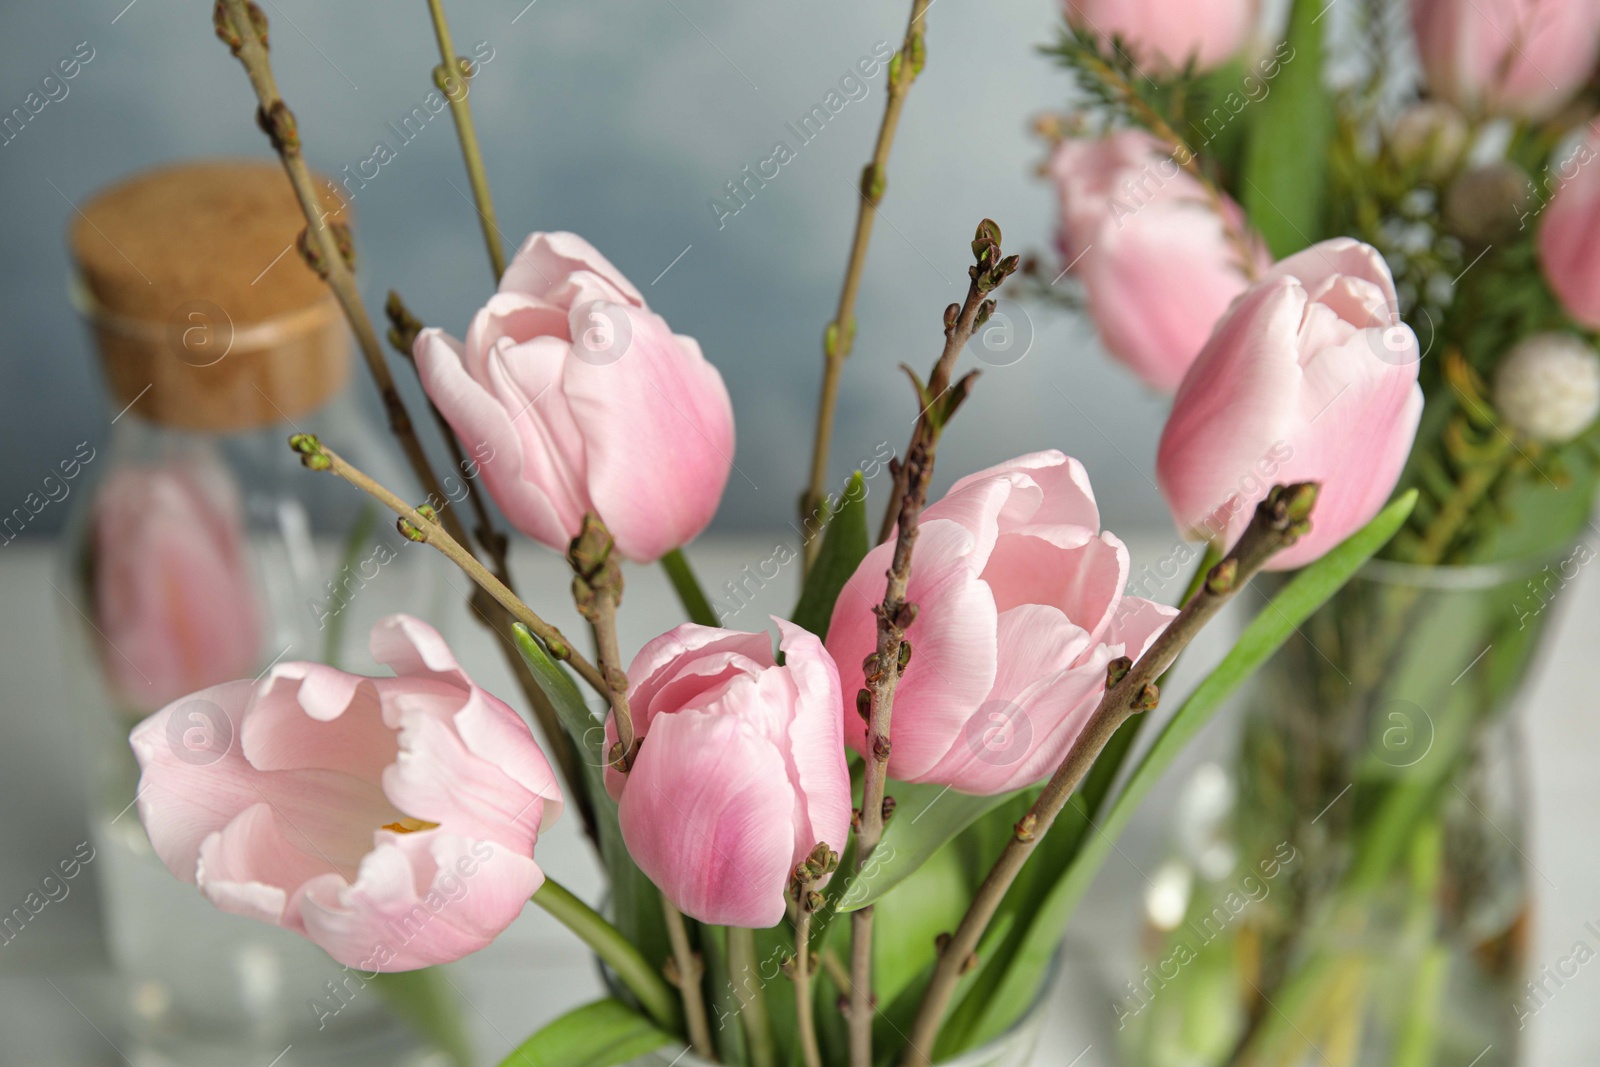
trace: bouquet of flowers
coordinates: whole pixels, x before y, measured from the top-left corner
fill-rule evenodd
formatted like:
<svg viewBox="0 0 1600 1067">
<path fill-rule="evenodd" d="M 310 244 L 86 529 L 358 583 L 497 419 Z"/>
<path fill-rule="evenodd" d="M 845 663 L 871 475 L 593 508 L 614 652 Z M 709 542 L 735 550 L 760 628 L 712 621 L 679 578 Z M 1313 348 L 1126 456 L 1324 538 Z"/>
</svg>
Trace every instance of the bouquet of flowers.
<svg viewBox="0 0 1600 1067">
<path fill-rule="evenodd" d="M 1324 106 L 1307 4 L 1297 4 L 1288 39 L 1241 154 L 1212 163 L 1175 133 L 1217 62 L 1237 52 L 1248 3 L 1164 14 L 1162 43 L 1075 4 L 1061 51 L 1096 97 L 1094 136 L 1075 124 L 1056 155 L 1067 204 L 1064 244 L 1111 350 L 1177 391 L 1156 470 L 1195 563 L 1189 588 L 1171 605 L 1129 595 L 1130 553 L 1101 523 L 1085 466 L 1048 447 L 965 476 L 929 500 L 939 441 L 983 395 L 959 360 L 1021 264 L 986 218 L 972 236 L 966 298 L 947 307 L 926 377 L 908 368 L 916 427 L 893 460 L 886 512 L 872 523 L 862 470 L 830 493 L 828 455 L 835 403 L 854 332 L 853 308 L 899 115 L 925 61 L 929 0 L 917 0 L 887 73 L 886 114 L 868 167 L 838 310 L 823 334 L 824 372 L 810 482 L 802 498 L 804 576 L 794 609 L 771 635 L 722 629 L 682 550 L 711 521 L 732 465 L 734 412 L 714 363 L 649 307 L 637 287 L 574 233 L 533 233 L 506 262 L 465 93 L 449 94 L 498 286 L 458 340 L 389 299 L 389 340 L 413 361 L 447 447 L 474 475 L 469 499 L 445 496 L 354 284 L 349 229 L 325 210 L 271 68 L 266 15 L 249 0 L 217 0 L 214 23 L 259 96 L 258 118 L 307 214 L 301 252 L 342 304 L 426 501 L 407 501 L 341 455 L 338 425 L 290 439 L 306 468 L 335 475 L 391 510 L 404 537 L 442 553 L 476 583 L 473 604 L 512 664 L 537 730 L 467 675 L 435 629 L 405 614 L 378 623 L 370 651 L 393 675 L 369 677 L 315 662 L 286 663 L 176 699 L 134 728 L 141 819 L 162 862 L 222 909 L 297 931 L 361 976 L 431 967 L 485 948 L 532 901 L 567 926 L 602 962 L 612 994 L 533 1033 L 505 1061 L 606 1066 L 664 1053 L 663 1062 L 843 1064 L 1018 1063 L 1065 924 L 1140 800 L 1217 707 L 1393 538 L 1458 552 L 1477 525 L 1430 536 L 1440 514 L 1461 512 L 1407 456 L 1437 454 L 1459 471 L 1456 426 L 1499 426 L 1464 398 L 1435 426 L 1418 371 L 1445 363 L 1430 395 L 1473 396 L 1469 356 L 1426 363 L 1413 322 L 1437 295 L 1422 272 L 1454 260 L 1386 257 L 1387 215 L 1351 236 L 1332 205 L 1367 220 L 1366 196 L 1384 204 L 1398 162 L 1371 163 L 1369 129 L 1347 118 L 1318 125 L 1282 108 Z M 517 593 L 492 501 L 514 530 L 565 555 L 592 656 Z M 1164 675 L 1195 635 L 1262 570 L 1288 572 L 1230 652 L 1181 700 L 1163 694 Z M 616 631 L 627 565 L 662 564 L 689 620 L 626 656 Z M 538 862 L 539 835 L 569 807 L 598 851 L 610 881 L 606 902 L 582 902 Z M 1228 196 L 1232 179 L 1264 185 L 1301 241 Z M 434 0 L 441 87 L 471 78 Z M 1338 131 L 1317 159 L 1269 139 Z M 1415 136 L 1412 167 L 1438 164 L 1441 133 Z M 1522 469 L 1505 456 L 1470 505 Z M 1518 388 L 1536 391 L 1555 374 L 1542 355 Z M 1148 745 L 1134 741 L 1159 704 L 1173 709 Z M 1149 281 L 1174 270 L 1171 301 Z M 1160 65 L 1156 76 L 1137 74 L 1132 55 Z"/>
<path fill-rule="evenodd" d="M 1521 973 L 1528 909 L 1510 709 L 1556 595 L 1589 559 L 1600 440 L 1599 288 L 1594 223 L 1599 7 L 1592 3 L 1455 0 L 1290 5 L 1282 35 L 1256 41 L 1257 5 L 1229 0 L 1183 10 L 1071 0 L 1054 55 L 1073 75 L 1082 103 L 1039 124 L 1054 144 L 1048 169 L 1061 193 L 1060 250 L 1076 292 L 1044 291 L 1086 309 L 1108 350 L 1154 388 L 1176 392 L 1157 461 L 1161 485 L 1181 526 L 1200 524 L 1246 457 L 1271 457 L 1262 478 L 1320 478 L 1319 524 L 1351 506 L 1364 516 L 1395 479 L 1417 493 L 1416 506 L 1376 563 L 1309 620 L 1264 675 L 1234 773 L 1234 814 L 1214 819 L 1228 847 L 1208 861 L 1198 846 L 1170 867 L 1165 901 L 1148 909 L 1160 948 L 1113 1005 L 1133 1063 L 1513 1063 L 1518 1032 L 1549 996 Z M 1239 891 L 1240 873 L 1278 857 L 1297 861 L 1272 894 Z M 1315 554 L 1302 543 L 1277 559 L 1296 564 Z M 1283 433 L 1302 417 L 1316 432 Z M 1292 381 L 1297 415 L 1281 405 Z"/>
</svg>

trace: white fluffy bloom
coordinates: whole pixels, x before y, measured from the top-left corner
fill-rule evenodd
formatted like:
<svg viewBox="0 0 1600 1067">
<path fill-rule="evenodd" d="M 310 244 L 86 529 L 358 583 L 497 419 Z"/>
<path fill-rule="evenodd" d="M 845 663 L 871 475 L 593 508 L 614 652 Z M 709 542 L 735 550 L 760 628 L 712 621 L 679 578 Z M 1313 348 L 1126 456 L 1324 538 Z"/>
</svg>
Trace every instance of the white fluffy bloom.
<svg viewBox="0 0 1600 1067">
<path fill-rule="evenodd" d="M 1514 346 L 1502 361 L 1494 378 L 1494 404 L 1507 422 L 1530 438 L 1552 444 L 1572 439 L 1588 427 L 1600 411 L 1600 355 L 1583 339 L 1568 333 L 1551 332 L 1532 335 Z"/>
</svg>

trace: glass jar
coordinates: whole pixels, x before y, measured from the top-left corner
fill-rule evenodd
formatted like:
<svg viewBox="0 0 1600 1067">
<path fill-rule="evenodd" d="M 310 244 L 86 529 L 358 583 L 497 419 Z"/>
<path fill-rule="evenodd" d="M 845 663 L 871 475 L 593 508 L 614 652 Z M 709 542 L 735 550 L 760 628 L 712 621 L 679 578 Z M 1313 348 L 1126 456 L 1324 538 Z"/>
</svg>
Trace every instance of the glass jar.
<svg viewBox="0 0 1600 1067">
<path fill-rule="evenodd" d="M 1485 566 L 1427 567 L 1375 561 L 1306 622 L 1254 679 L 1238 757 L 1230 775 L 1212 764 L 1188 792 L 1176 854 L 1153 878 L 1146 908 L 1153 951 L 1117 1006 L 1124 1062 L 1150 1067 L 1265 1063 L 1507 1067 L 1517 1061 L 1519 1011 L 1533 883 L 1527 852 L 1526 767 L 1514 711 L 1558 587 L 1576 575 L 1581 547 L 1544 558 Z"/>
<path fill-rule="evenodd" d="M 407 1064 L 439 1061 L 385 1005 L 391 978 L 354 973 L 288 930 L 222 912 L 166 869 L 149 844 L 137 805 L 139 770 L 128 742 L 129 730 L 151 712 L 209 685 L 261 676 L 275 663 L 305 659 L 372 673 L 366 635 L 377 618 L 400 610 L 434 621 L 447 601 L 441 566 L 402 537 L 386 514 L 346 483 L 304 469 L 286 439 L 301 427 L 323 433 L 351 461 L 408 498 L 421 499 L 414 481 L 392 458 L 398 451 L 349 396 L 350 342 L 338 305 L 297 257 L 285 255 L 277 281 L 259 269 L 299 232 L 299 210 L 277 166 L 208 162 L 156 172 L 117 186 L 88 205 L 73 242 L 81 273 L 76 295 L 101 356 L 114 408 L 110 440 L 99 448 L 85 444 L 62 472 L 76 491 L 59 565 L 69 683 L 91 745 L 90 826 L 108 953 L 121 981 L 125 1049 L 139 1063 Z M 198 703 L 171 744 L 189 762 L 212 762 L 236 742 L 229 724 Z M 415 993 L 419 980 L 399 975 L 392 983 Z M 196 263 L 181 259 L 173 241 L 185 242 Z M 114 257 L 98 245 L 101 239 L 121 246 Z M 136 270 L 149 292 L 119 272 Z M 264 294 L 246 284 L 258 272 Z"/>
</svg>

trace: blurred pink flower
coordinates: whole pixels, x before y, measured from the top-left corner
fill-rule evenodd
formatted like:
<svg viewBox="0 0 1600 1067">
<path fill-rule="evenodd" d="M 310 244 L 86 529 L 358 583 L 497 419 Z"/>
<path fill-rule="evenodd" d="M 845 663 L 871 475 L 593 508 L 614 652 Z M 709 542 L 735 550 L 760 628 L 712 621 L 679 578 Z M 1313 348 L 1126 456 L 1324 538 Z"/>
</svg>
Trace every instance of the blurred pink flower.
<svg viewBox="0 0 1600 1067">
<path fill-rule="evenodd" d="M 1244 214 L 1231 200 L 1223 199 L 1220 215 L 1203 186 L 1174 160 L 1173 149 L 1143 131 L 1126 130 L 1100 137 L 1064 140 L 1050 163 L 1060 200 L 1059 250 L 1084 288 L 1090 315 L 1107 350 L 1155 389 L 1172 392 L 1204 344 L 1216 322 L 1248 282 L 1227 228 L 1244 229 Z M 1251 242 L 1252 269 L 1259 272 L 1271 264 L 1270 256 L 1258 241 Z"/>
<path fill-rule="evenodd" d="M 1392 276 L 1379 252 L 1350 238 L 1336 238 L 1313 246 L 1282 261 L 1233 305 L 1184 379 L 1160 441 L 1157 464 L 1159 483 L 1181 531 L 1231 546 L 1273 484 L 1306 481 L 1322 483 L 1308 535 L 1268 563 L 1271 569 L 1295 568 L 1315 560 L 1367 522 L 1382 508 L 1397 482 L 1415 436 L 1424 400 L 1417 379 L 1421 354 L 1414 332 L 1400 321 Z"/>
<path fill-rule="evenodd" d="M 1020 788 L 1050 775 L 1077 738 L 1105 688 L 1107 664 L 1117 656 L 1139 657 L 1176 611 L 1123 593 L 1130 572 L 1128 551 L 1113 534 L 1100 532 L 1098 510 L 1083 466 L 1056 450 L 1030 454 L 963 478 L 922 514 L 907 597 L 919 610 L 906 635 L 913 652 L 893 699 L 889 775 L 903 781 L 940 783 L 973 794 L 995 794 Z M 882 601 L 893 545 L 890 541 L 869 552 L 838 598 L 827 638 L 847 697 L 842 713 L 847 744 L 863 752 L 866 728 L 855 707 L 855 695 L 864 685 L 863 660 L 876 649 L 876 618 L 871 608 Z"/>
<path fill-rule="evenodd" d="M 1538 119 L 1549 115 L 1578 93 L 1593 71 L 1600 46 L 1600 5 L 1590 0 L 1411 0 L 1412 26 L 1430 92 L 1468 112 Z"/>
<path fill-rule="evenodd" d="M 464 345 L 436 328 L 422 331 L 413 349 L 424 388 L 473 455 L 480 457 L 483 481 L 510 521 L 528 536 L 564 552 L 590 510 L 605 521 L 622 555 L 647 563 L 693 539 L 712 518 L 731 469 L 734 446 L 733 413 L 721 378 L 692 338 L 674 334 L 625 277 L 585 240 L 569 232 L 531 234 L 504 274 L 498 291 L 474 317 Z"/>
<path fill-rule="evenodd" d="M 140 813 L 156 853 L 175 876 L 193 883 L 220 909 L 291 929 L 317 944 L 343 965 L 367 971 L 402 971 L 458 959 L 484 947 L 510 923 L 544 879 L 533 855 L 538 836 L 558 815 L 563 801 L 553 773 L 528 728 L 509 707 L 471 682 L 434 628 L 400 614 L 379 621 L 371 636 L 372 656 L 395 671 L 396 677 L 371 678 L 312 663 L 277 664 L 260 682 L 238 681 L 209 688 L 174 702 L 136 726 L 130 740 L 143 771 L 138 792 Z"/>
<path fill-rule="evenodd" d="M 1112 37 L 1121 38 L 1135 62 L 1153 74 L 1169 74 L 1181 70 L 1192 57 L 1200 70 L 1211 69 L 1241 51 L 1255 29 L 1260 15 L 1260 0 L 1193 0 L 1184 3 L 1171 0 L 1064 0 L 1063 7 L 1067 22 L 1108 43 Z"/>
<path fill-rule="evenodd" d="M 262 618 L 248 563 L 237 492 L 225 470 L 211 461 L 188 460 L 117 469 L 99 489 L 92 510 L 90 552 L 95 624 L 102 640 L 101 662 L 119 699 L 135 711 L 148 712 L 186 693 L 254 671 L 261 646 Z"/>
<path fill-rule="evenodd" d="M 756 928 L 774 927 L 785 916 L 785 896 L 791 873 L 821 842 L 842 853 L 850 827 L 851 789 L 841 734 L 841 697 L 836 666 L 814 634 L 777 619 L 786 663 L 777 666 L 769 636 L 684 624 L 647 643 L 629 667 L 631 711 L 642 745 L 627 776 L 608 767 L 607 789 L 618 801 L 621 832 L 637 865 L 682 912 L 702 922 Z M 606 751 L 616 742 L 615 722 L 607 720 Z"/>
<path fill-rule="evenodd" d="M 1600 231 L 1600 146 L 1600 133 L 1594 133 L 1557 168 L 1558 187 L 1544 211 L 1538 234 L 1540 264 L 1548 284 L 1572 319 L 1592 329 L 1600 329 L 1600 241 L 1595 240 Z"/>
</svg>

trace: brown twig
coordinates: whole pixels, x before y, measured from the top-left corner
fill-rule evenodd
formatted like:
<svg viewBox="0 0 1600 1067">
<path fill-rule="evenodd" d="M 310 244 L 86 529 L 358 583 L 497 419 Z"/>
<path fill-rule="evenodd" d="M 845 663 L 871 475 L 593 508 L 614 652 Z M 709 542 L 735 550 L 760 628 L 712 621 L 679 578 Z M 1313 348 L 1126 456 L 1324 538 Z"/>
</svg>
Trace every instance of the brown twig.
<svg viewBox="0 0 1600 1067">
<path fill-rule="evenodd" d="M 589 621 L 595 637 L 599 670 L 604 680 L 619 738 L 607 757 L 613 766 L 625 773 L 630 769 L 640 743 L 636 736 L 628 700 L 628 682 L 621 663 L 616 621 L 623 585 L 621 570 L 613 554 L 613 538 L 596 514 L 587 513 L 580 534 L 571 543 L 567 557 L 574 573 L 572 588 L 575 603 L 580 613 Z"/>
<path fill-rule="evenodd" d="M 519 622 L 523 623 L 547 648 L 552 658 L 567 662 L 589 684 L 604 696 L 610 688 L 600 671 L 577 651 L 558 629 L 544 620 L 520 599 L 444 528 L 437 510 L 427 505 L 415 509 L 396 494 L 322 444 L 314 434 L 295 434 L 290 437 L 290 447 L 301 455 L 303 464 L 312 470 L 329 471 L 365 492 L 399 516 L 398 528 L 404 537 L 434 547 L 458 566 Z"/>
<path fill-rule="evenodd" d="M 351 327 L 386 410 L 389 424 L 422 488 L 451 538 L 458 544 L 467 545 L 467 534 L 441 487 L 402 400 L 356 286 L 349 261 L 349 231 L 322 211 L 309 169 L 303 159 L 296 120 L 277 89 L 268 51 L 267 19 L 258 6 L 248 0 L 217 0 L 213 12 L 214 29 L 243 65 L 259 102 L 258 120 L 279 155 L 308 224 L 303 236 L 303 252 L 331 287 Z M 482 612 L 531 707 L 592 842 L 598 840 L 591 802 L 576 747 L 565 732 L 554 709 L 517 650 L 503 614 Z M 497 570 L 504 577 L 509 577 L 502 547 L 497 557 Z"/>
<path fill-rule="evenodd" d="M 797 866 L 792 875 L 789 890 L 795 907 L 793 916 L 795 956 L 786 968 L 795 984 L 795 1007 L 803 1067 L 822 1067 L 822 1060 L 816 1032 L 813 991 L 814 968 L 810 944 L 812 915 L 824 905 L 824 898 L 814 887 L 819 880 L 837 869 L 839 856 L 824 843 L 819 843 L 805 862 Z"/>
<path fill-rule="evenodd" d="M 468 60 L 456 55 L 441 0 L 427 0 L 442 61 L 434 70 L 434 82 L 449 102 L 492 270 L 497 283 L 505 272 L 506 262 L 481 152 L 468 100 L 470 80 L 474 73 Z M 453 95 L 448 87 L 453 68 L 460 81 L 462 92 Z"/>
<path fill-rule="evenodd" d="M 1201 588 L 1136 663 L 1124 658 L 1112 662 L 1108 670 L 1108 687 L 1095 712 L 1031 808 L 1016 825 L 1013 834 L 978 891 L 955 933 L 942 945 L 936 966 L 908 1039 L 902 1067 L 927 1067 L 946 1010 L 962 975 L 975 961 L 978 944 L 1010 886 L 1117 728 L 1134 715 L 1155 707 L 1160 697 L 1155 682 L 1196 635 L 1274 554 L 1292 544 L 1307 531 L 1318 488 L 1314 482 L 1275 487 L 1262 502 L 1234 548 L 1209 572 Z"/>
<path fill-rule="evenodd" d="M 799 502 L 802 528 L 818 520 L 827 485 L 827 466 L 843 363 L 853 347 L 855 324 L 854 311 L 876 214 L 886 188 L 887 165 L 908 90 L 923 67 L 925 56 L 925 15 L 933 0 L 914 0 L 902 45 L 890 64 L 886 82 L 886 104 L 872 158 L 861 174 L 858 211 L 849 257 L 835 315 L 824 333 L 825 360 L 808 488 Z M 812 537 L 804 545 L 804 564 L 808 569 L 820 550 L 821 538 Z"/>
<path fill-rule="evenodd" d="M 682 913 L 663 894 L 661 898 L 668 935 L 673 954 L 667 977 L 680 991 L 691 1046 L 698 1057 L 713 1063 L 718 1062 L 710 1033 L 701 984 L 705 970 L 702 957 L 691 947 Z"/>
<path fill-rule="evenodd" d="M 995 301 L 987 297 L 1018 267 L 1019 257 L 1002 258 L 999 227 L 986 218 L 979 226 L 972 246 L 978 263 L 969 270 L 971 280 L 964 304 L 947 306 L 944 318 L 945 345 L 925 388 L 917 383 L 921 409 L 904 462 L 896 470 L 897 486 L 904 486 L 897 518 L 898 534 L 882 602 L 873 609 L 877 617 L 877 648 L 865 666 L 866 687 L 857 694 L 856 707 L 867 718 L 865 768 L 862 804 L 858 814 L 856 860 L 858 873 L 866 867 L 882 836 L 886 815 L 885 789 L 890 751 L 890 726 L 895 690 L 913 650 L 904 637 L 916 616 L 917 607 L 907 601 L 912 555 L 942 430 L 966 396 L 974 374 L 951 384 L 955 361 L 973 333 L 994 312 Z M 851 1063 L 856 1067 L 872 1065 L 872 933 L 874 909 L 869 906 L 852 913 L 850 1024 Z"/>
</svg>

